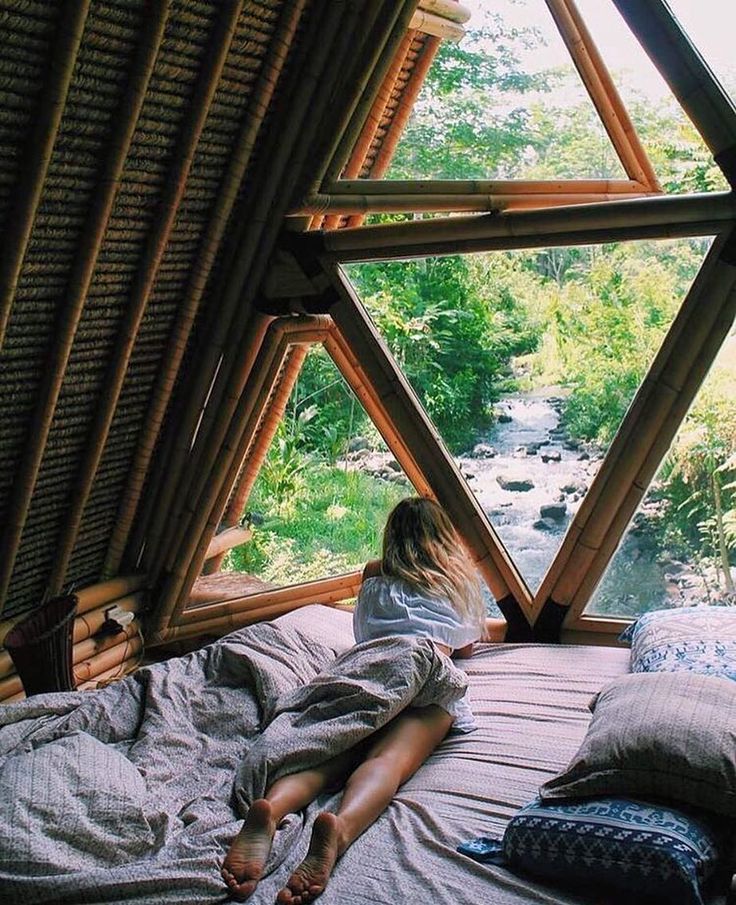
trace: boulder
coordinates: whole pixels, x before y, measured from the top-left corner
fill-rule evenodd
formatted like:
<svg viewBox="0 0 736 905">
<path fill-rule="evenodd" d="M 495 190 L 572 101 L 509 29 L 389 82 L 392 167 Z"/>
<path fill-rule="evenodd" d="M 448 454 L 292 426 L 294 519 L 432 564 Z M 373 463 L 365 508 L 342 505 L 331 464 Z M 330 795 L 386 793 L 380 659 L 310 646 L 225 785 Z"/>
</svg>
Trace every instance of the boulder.
<svg viewBox="0 0 736 905">
<path fill-rule="evenodd" d="M 561 462 L 561 451 L 554 449 L 541 453 L 541 458 L 543 462 Z"/>
<path fill-rule="evenodd" d="M 505 490 L 515 492 L 524 492 L 532 490 L 534 488 L 534 484 L 532 480 L 523 478 L 509 478 L 503 475 L 498 475 L 496 478 L 498 484 Z"/>
<path fill-rule="evenodd" d="M 487 443 L 481 442 L 474 446 L 470 455 L 473 458 L 492 458 L 496 456 L 496 451 L 494 447 Z"/>
<path fill-rule="evenodd" d="M 542 505 L 540 508 L 540 514 L 543 519 L 550 519 L 554 521 L 563 521 L 567 513 L 567 504 L 563 502 L 561 503 L 557 503 Z"/>
</svg>

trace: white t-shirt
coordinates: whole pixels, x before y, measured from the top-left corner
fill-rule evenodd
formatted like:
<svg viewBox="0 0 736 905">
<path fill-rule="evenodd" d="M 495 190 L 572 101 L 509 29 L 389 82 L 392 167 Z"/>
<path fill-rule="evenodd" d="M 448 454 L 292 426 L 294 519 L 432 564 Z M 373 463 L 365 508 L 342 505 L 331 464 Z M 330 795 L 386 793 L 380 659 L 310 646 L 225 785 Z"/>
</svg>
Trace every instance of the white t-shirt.
<svg viewBox="0 0 736 905">
<path fill-rule="evenodd" d="M 384 637 L 403 636 L 431 639 L 454 650 L 458 649 L 478 640 L 480 636 L 480 626 L 466 624 L 447 598 L 433 595 L 399 578 L 380 576 L 364 580 L 359 593 L 353 615 L 353 628 L 356 642 L 362 642 Z M 449 711 L 455 718 L 453 730 L 468 733 L 477 727 L 471 711 L 465 700 L 461 698 Z"/>
</svg>

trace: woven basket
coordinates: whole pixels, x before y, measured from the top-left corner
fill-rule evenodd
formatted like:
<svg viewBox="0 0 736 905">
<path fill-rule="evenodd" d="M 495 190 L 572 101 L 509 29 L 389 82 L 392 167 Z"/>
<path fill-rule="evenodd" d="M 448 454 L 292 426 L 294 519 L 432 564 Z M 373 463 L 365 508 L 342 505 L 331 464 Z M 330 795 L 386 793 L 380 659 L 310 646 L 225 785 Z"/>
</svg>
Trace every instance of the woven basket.
<svg viewBox="0 0 736 905">
<path fill-rule="evenodd" d="M 48 692 L 74 691 L 75 685 L 72 670 L 72 634 L 78 599 L 76 595 L 67 595 L 54 598 L 14 626 L 5 638 L 5 647 L 11 658 L 22 681 L 27 696 Z"/>
</svg>

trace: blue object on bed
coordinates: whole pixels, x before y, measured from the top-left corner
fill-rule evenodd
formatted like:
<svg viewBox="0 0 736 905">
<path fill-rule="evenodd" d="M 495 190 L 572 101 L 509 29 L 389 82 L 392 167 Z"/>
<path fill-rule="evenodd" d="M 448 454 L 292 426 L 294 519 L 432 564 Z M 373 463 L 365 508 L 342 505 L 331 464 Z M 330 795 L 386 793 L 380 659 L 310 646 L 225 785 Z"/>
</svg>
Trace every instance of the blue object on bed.
<svg viewBox="0 0 736 905">
<path fill-rule="evenodd" d="M 736 608 L 720 606 L 698 606 L 692 607 L 652 611 L 643 615 L 623 631 L 618 640 L 631 645 L 631 672 L 684 671 L 717 676 L 736 680 Z"/>
<path fill-rule="evenodd" d="M 703 905 L 703 889 L 722 874 L 725 881 L 732 834 L 727 821 L 662 805 L 620 798 L 607 797 L 568 803 L 542 804 L 538 798 L 520 810 L 509 823 L 501 841 L 485 837 L 462 844 L 457 850 L 481 862 L 500 864 L 551 880 L 577 884 L 594 882 L 634 894 L 650 896 L 662 901 L 682 905 Z"/>
</svg>

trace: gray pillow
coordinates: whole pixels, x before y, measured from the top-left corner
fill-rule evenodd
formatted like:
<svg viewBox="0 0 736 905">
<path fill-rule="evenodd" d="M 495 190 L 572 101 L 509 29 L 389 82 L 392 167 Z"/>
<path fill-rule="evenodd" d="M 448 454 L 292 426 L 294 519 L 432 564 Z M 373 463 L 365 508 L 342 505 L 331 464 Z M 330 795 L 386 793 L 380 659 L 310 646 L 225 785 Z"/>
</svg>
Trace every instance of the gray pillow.
<svg viewBox="0 0 736 905">
<path fill-rule="evenodd" d="M 699 808 L 732 817 L 736 816 L 736 683 L 732 680 L 684 672 L 630 674 L 615 680 L 605 687 L 592 702 L 593 717 L 582 745 L 566 770 L 543 785 L 539 794 L 544 801 L 606 795 L 661 799 L 690 804 Z"/>
</svg>

